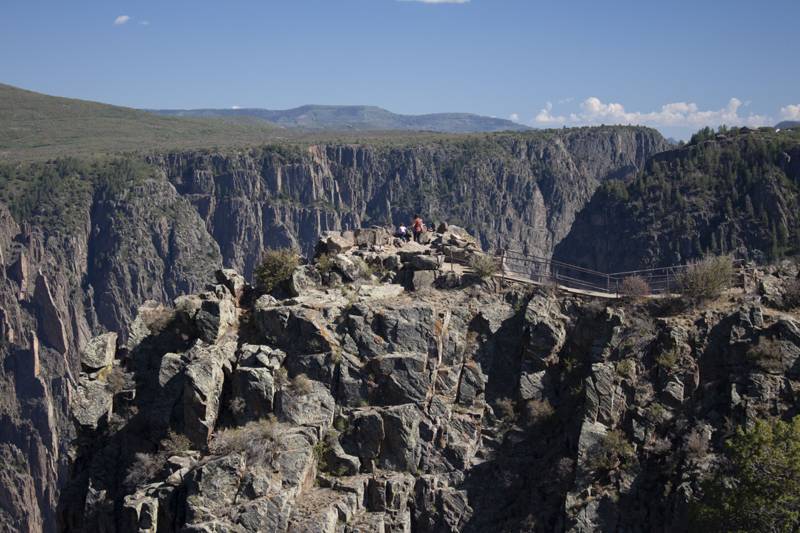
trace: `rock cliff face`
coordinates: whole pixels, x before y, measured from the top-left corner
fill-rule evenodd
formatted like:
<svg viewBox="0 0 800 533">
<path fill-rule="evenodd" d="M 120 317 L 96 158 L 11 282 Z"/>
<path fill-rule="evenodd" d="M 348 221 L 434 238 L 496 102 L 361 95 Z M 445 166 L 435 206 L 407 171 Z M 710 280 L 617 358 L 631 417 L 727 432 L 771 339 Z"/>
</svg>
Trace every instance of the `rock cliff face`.
<svg viewBox="0 0 800 533">
<path fill-rule="evenodd" d="M 629 305 L 483 281 L 456 265 L 438 266 L 446 246 L 468 256 L 479 255 L 476 244 L 460 228 L 451 228 L 432 237 L 430 246 L 398 242 L 379 232 L 331 236 L 320 247 L 327 260 L 298 267 L 282 290 L 296 296 L 279 299 L 248 286 L 233 270 L 218 271 L 217 282 L 198 295 L 182 296 L 170 306 L 143 306 L 127 340 L 109 357 L 109 335 L 93 340 L 83 355 L 73 404 L 80 415 L 71 481 L 62 496 L 62 521 L 68 530 L 115 531 L 551 531 L 686 530 L 688 507 L 734 426 L 769 415 L 793 413 L 800 345 L 798 314 L 768 307 L 764 280 L 777 287 L 799 275 L 793 264 L 767 275 L 757 291 L 735 290 L 711 309 L 674 311 L 658 300 L 646 305 Z"/>
<path fill-rule="evenodd" d="M 164 170 L 177 191 L 193 203 L 220 247 L 226 265 L 249 276 L 265 248 L 294 245 L 309 253 L 319 234 L 327 230 L 352 229 L 367 225 L 408 223 L 417 211 L 430 223 L 446 220 L 464 226 L 477 235 L 486 250 L 508 245 L 548 257 L 553 247 L 568 233 L 577 212 L 586 204 L 602 180 L 632 176 L 643 167 L 648 157 L 668 147 L 657 131 L 641 128 L 612 127 L 580 129 L 521 135 L 496 135 L 420 145 L 315 146 L 308 149 L 266 149 L 225 155 L 176 153 L 151 159 Z"/>
<path fill-rule="evenodd" d="M 81 371 L 80 354 L 94 334 L 118 331 L 120 344 L 129 342 L 128 328 L 144 300 L 166 302 L 201 289 L 215 270 L 227 265 L 250 275 L 264 248 L 295 244 L 308 253 L 322 231 L 404 220 L 418 210 L 430 221 L 447 219 L 461 222 L 477 235 L 485 247 L 511 243 L 535 253 L 548 254 L 569 229 L 575 215 L 603 180 L 631 175 L 654 153 L 666 147 L 655 131 L 639 128 L 595 128 L 564 131 L 460 138 L 428 144 L 293 147 L 277 146 L 226 154 L 182 153 L 152 155 L 142 171 L 127 162 L 78 165 L 71 161 L 14 169 L 2 188 L 16 216 L 0 201 L 0 324 L 3 367 L 0 440 L 3 455 L 0 521 L 13 529 L 35 531 L 57 528 L 56 506 L 61 488 L 75 464 L 70 452 L 74 419 L 94 416 L 70 401 L 76 397 L 97 398 L 102 388 L 81 386 L 77 377 Z"/>
<path fill-rule="evenodd" d="M 578 215 L 568 235 L 556 246 L 555 257 L 563 261 L 608 272 L 681 264 L 708 254 L 729 254 L 762 262 L 800 253 L 800 134 L 791 132 L 751 131 L 746 129 L 659 154 L 650 159 L 641 174 L 627 183 L 607 181 Z"/>
</svg>

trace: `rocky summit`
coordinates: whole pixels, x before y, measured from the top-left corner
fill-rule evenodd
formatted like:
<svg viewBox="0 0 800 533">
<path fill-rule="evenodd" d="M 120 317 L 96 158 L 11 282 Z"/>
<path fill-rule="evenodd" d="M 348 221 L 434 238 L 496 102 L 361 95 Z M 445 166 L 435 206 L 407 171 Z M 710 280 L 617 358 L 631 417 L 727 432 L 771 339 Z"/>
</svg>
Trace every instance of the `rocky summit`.
<svg viewBox="0 0 800 533">
<path fill-rule="evenodd" d="M 800 383 L 796 368 L 800 355 L 800 321 L 792 309 L 798 272 L 795 264 L 741 271 L 738 286 L 701 309 L 666 298 L 627 300 L 585 296 L 512 281 L 477 265 L 491 263 L 476 240 L 460 227 L 442 225 L 416 243 L 398 239 L 381 228 L 327 233 L 320 238 L 313 261 L 298 266 L 267 294 L 262 280 L 252 285 L 232 269 L 219 270 L 204 292 L 177 297 L 171 305 L 145 302 L 127 331 L 92 338 L 81 351 L 80 370 L 66 382 L 75 437 L 63 450 L 72 460 L 59 503 L 59 522 L 66 531 L 137 532 L 307 531 L 311 532 L 426 531 L 685 531 L 701 479 L 718 463 L 723 443 L 735 427 L 765 416 L 791 412 Z M 31 530 L 31 524 L 17 518 L 16 527 Z M 20 497 L 33 486 L 17 485 Z"/>
</svg>

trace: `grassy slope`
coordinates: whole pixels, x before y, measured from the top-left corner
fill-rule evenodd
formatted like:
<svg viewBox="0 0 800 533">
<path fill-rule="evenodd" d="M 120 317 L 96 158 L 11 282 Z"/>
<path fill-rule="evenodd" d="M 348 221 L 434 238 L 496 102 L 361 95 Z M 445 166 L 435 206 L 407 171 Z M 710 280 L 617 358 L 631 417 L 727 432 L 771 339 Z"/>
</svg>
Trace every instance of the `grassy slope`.
<svg viewBox="0 0 800 533">
<path fill-rule="evenodd" d="M 111 152 L 145 150 L 159 148 L 193 148 L 255 144 L 278 138 L 284 134 L 279 128 L 262 122 L 230 121 L 215 119 L 160 117 L 138 110 L 86 101 L 49 96 L 0 84 L 0 160 L 41 159 L 67 155 L 88 155 Z"/>
</svg>

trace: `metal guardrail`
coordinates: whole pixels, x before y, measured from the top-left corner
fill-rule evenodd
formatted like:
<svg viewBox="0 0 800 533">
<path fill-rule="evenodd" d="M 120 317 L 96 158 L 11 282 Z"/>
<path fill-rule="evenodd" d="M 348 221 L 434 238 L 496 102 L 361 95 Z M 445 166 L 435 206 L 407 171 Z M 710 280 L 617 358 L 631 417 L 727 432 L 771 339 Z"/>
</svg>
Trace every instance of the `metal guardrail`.
<svg viewBox="0 0 800 533">
<path fill-rule="evenodd" d="M 524 276 L 539 284 L 552 284 L 573 289 L 597 292 L 615 296 L 619 295 L 626 278 L 635 276 L 644 280 L 648 284 L 650 294 L 670 294 L 678 291 L 680 273 L 686 269 L 688 265 L 683 265 L 610 273 L 605 273 L 554 260 L 527 254 L 512 250 L 504 250 L 499 257 L 503 273 Z"/>
</svg>

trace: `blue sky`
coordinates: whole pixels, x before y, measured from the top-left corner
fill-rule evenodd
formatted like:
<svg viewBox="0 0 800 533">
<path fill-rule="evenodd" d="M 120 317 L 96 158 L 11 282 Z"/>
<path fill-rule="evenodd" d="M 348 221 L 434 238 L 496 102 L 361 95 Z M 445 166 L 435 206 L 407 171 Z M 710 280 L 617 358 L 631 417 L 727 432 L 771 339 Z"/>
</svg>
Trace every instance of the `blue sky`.
<svg viewBox="0 0 800 533">
<path fill-rule="evenodd" d="M 800 5 L 798 0 L 591 1 L 489 0 L 436 1 L 392 0 L 122 0 L 4 0 L 0 6 L 0 81 L 46 93 L 148 108 L 246 107 L 287 108 L 309 103 L 378 105 L 400 113 L 466 111 L 513 119 L 536 127 L 602 123 L 644 123 L 658 127 L 669 135 L 684 137 L 705 124 L 762 124 L 800 116 L 800 47 L 796 44 Z"/>
</svg>

